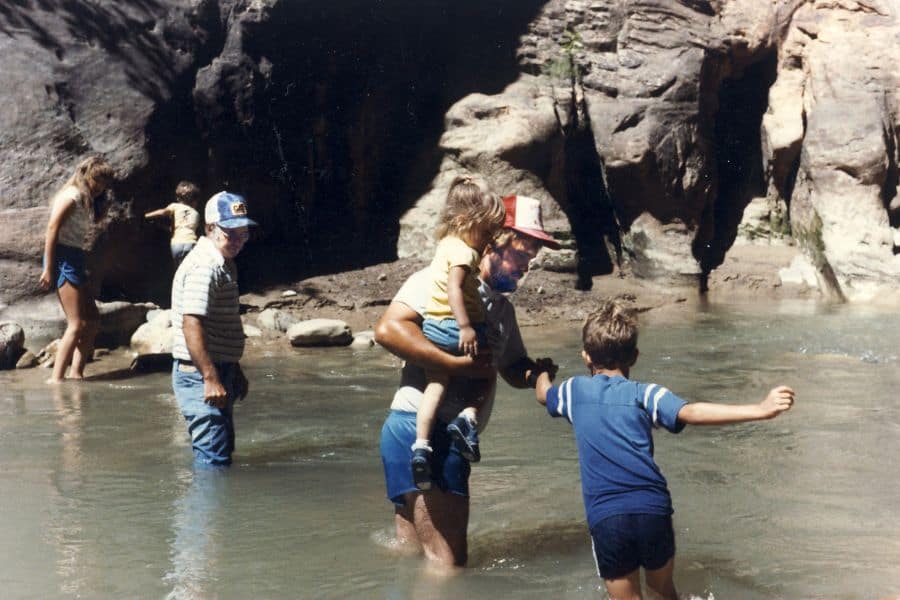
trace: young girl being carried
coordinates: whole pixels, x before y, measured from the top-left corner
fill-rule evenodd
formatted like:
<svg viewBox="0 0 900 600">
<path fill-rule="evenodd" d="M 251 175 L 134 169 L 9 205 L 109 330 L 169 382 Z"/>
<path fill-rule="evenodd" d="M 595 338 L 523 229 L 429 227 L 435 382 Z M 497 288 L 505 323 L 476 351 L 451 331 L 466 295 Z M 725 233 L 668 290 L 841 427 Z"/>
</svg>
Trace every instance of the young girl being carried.
<svg viewBox="0 0 900 600">
<path fill-rule="evenodd" d="M 486 349 L 486 312 L 478 290 L 478 277 L 482 253 L 502 227 L 505 220 L 505 209 L 499 198 L 482 190 L 470 177 L 459 177 L 452 183 L 436 234 L 439 241 L 430 267 L 432 280 L 430 298 L 424 314 L 423 332 L 428 339 L 447 352 L 474 356 Z M 412 447 L 411 467 L 415 484 L 419 489 L 426 490 L 431 488 L 431 457 L 430 436 L 448 381 L 444 373 L 426 372 L 427 384 L 416 420 L 416 440 Z M 446 427 L 463 457 L 472 462 L 480 460 L 476 427 L 478 406 L 473 405 L 466 408 Z"/>
<path fill-rule="evenodd" d="M 94 200 L 114 182 L 114 171 L 107 161 L 98 156 L 92 156 L 78 163 L 74 173 L 51 199 L 51 212 L 44 243 L 44 267 L 38 283 L 43 290 L 55 289 L 67 320 L 67 326 L 59 344 L 51 378 L 48 383 L 62 382 L 71 361 L 70 379 L 83 379 L 85 364 L 92 358 L 94 341 L 99 327 L 99 314 L 93 297 L 89 289 L 85 267 L 86 253 L 91 244 L 90 235 L 94 225 Z"/>
</svg>

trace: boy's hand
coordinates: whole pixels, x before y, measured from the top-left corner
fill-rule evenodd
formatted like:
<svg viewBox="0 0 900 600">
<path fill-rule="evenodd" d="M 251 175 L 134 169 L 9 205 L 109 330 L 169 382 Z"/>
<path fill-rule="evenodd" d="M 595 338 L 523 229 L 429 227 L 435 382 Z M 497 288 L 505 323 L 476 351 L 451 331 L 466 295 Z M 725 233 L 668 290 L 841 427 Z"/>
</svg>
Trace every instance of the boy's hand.
<svg viewBox="0 0 900 600">
<path fill-rule="evenodd" d="M 551 358 L 539 358 L 535 360 L 535 371 L 547 373 L 551 382 L 555 379 L 559 367 L 554 362 Z"/>
<path fill-rule="evenodd" d="M 459 349 L 468 356 L 476 356 L 478 353 L 478 345 L 476 332 L 472 326 L 464 326 L 459 328 Z"/>
<path fill-rule="evenodd" d="M 763 419 L 770 419 L 788 410 L 792 407 L 794 400 L 794 392 L 792 388 L 785 386 L 779 386 L 772 389 L 764 400 L 759 404 L 763 412 Z"/>
</svg>

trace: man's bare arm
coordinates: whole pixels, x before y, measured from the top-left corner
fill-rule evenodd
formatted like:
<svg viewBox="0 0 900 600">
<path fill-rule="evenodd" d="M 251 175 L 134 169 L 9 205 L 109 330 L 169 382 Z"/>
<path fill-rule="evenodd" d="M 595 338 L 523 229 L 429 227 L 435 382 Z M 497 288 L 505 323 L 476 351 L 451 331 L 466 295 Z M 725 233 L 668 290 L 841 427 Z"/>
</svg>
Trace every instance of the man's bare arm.
<svg viewBox="0 0 900 600">
<path fill-rule="evenodd" d="M 493 369 L 488 361 L 481 356 L 474 358 L 463 356 L 453 356 L 443 351 L 428 340 L 421 331 L 421 316 L 410 307 L 400 302 L 392 302 L 380 319 L 375 328 L 375 340 L 392 353 L 412 364 L 428 370 L 442 371 L 451 376 L 478 378 L 487 378 L 493 376 Z"/>
<path fill-rule="evenodd" d="M 221 409 L 227 405 L 227 393 L 219 378 L 217 371 L 206 346 L 203 328 L 203 318 L 193 315 L 183 315 L 182 326 L 186 345 L 192 361 L 202 376 L 204 384 L 204 401 Z"/>
</svg>

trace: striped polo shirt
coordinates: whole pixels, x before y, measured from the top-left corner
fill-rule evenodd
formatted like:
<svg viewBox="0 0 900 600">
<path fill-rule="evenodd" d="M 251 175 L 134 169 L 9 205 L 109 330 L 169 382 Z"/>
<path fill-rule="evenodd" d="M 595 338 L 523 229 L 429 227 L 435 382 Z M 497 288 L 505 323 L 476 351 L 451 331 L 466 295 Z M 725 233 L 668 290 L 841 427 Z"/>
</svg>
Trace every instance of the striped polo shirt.
<svg viewBox="0 0 900 600">
<path fill-rule="evenodd" d="M 200 238 L 192 251 L 187 255 L 175 274 L 172 289 L 172 323 L 174 331 L 173 358 L 181 360 L 191 360 L 184 337 L 182 320 L 184 315 L 193 315 L 203 317 L 203 330 L 207 349 L 213 362 L 239 362 L 244 348 L 244 334 L 239 312 L 239 292 L 237 282 L 237 272 L 232 261 L 226 261 L 206 236 Z"/>
</svg>

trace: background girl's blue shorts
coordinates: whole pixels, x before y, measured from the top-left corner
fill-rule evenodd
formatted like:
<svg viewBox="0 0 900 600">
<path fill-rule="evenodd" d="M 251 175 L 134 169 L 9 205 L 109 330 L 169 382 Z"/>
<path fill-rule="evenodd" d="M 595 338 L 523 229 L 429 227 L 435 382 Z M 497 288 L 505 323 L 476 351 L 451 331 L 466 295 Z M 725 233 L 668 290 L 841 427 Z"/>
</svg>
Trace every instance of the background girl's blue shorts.
<svg viewBox="0 0 900 600">
<path fill-rule="evenodd" d="M 591 535 L 598 573 L 603 579 L 615 579 L 623 577 L 640 567 L 651 570 L 662 568 L 675 554 L 675 543 L 671 515 L 633 514 L 612 515 L 591 527 Z"/>
<path fill-rule="evenodd" d="M 77 288 L 86 282 L 87 278 L 85 265 L 86 261 L 86 254 L 84 250 L 77 248 L 60 244 L 57 244 L 55 248 L 55 263 L 54 268 L 57 275 L 56 286 L 57 289 L 61 288 L 67 281 Z M 44 265 L 46 268 L 46 256 L 44 259 Z"/>
<path fill-rule="evenodd" d="M 410 464 L 412 457 L 411 447 L 416 437 L 416 413 L 411 412 L 391 410 L 382 428 L 380 446 L 388 498 L 396 505 L 406 505 L 404 494 L 419 491 L 413 480 Z M 469 462 L 463 458 L 452 442 L 451 436 L 446 432 L 446 424 L 437 422 L 432 434 L 431 443 L 433 449 L 431 463 L 433 489 L 437 488 L 464 497 L 470 496 L 468 482 L 471 470 Z"/>
</svg>

